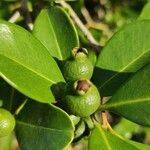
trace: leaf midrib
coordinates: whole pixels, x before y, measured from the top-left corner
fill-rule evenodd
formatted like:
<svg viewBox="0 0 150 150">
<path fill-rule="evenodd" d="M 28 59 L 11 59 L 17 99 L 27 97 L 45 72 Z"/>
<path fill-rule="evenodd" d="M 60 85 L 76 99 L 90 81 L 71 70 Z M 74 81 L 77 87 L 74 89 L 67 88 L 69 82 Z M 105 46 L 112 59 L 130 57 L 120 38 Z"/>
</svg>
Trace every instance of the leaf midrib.
<svg viewBox="0 0 150 150">
<path fill-rule="evenodd" d="M 70 130 L 63 130 L 65 129 L 62 130 L 58 129 L 54 129 L 42 126 L 36 125 L 38 126 L 31 124 L 27 123 L 17 120 L 17 124 L 22 124 L 20 125 L 27 126 L 33 128 L 41 128 L 45 130 L 52 131 L 62 132 L 62 133 L 66 132 L 70 133 L 72 131 Z"/>
<path fill-rule="evenodd" d="M 63 57 L 60 49 L 59 42 L 58 42 L 56 34 L 55 34 L 53 26 L 50 19 L 49 13 L 47 11 L 48 21 L 52 30 L 52 32 L 54 36 L 55 42 L 58 49 L 58 53 L 60 57 L 61 60 L 63 60 Z"/>
<path fill-rule="evenodd" d="M 109 145 L 109 141 L 108 141 L 106 136 L 102 129 L 99 127 L 97 128 L 99 129 L 102 136 L 106 145 L 108 149 L 108 150 L 112 150 L 112 149 Z"/>
<path fill-rule="evenodd" d="M 44 75 L 40 73 L 35 71 L 30 68 L 15 60 L 11 58 L 10 58 L 7 56 L 0 54 L 1 56 L 12 61 L 25 68 L 28 70 L 29 70 L 38 76 L 41 76 L 39 77 L 43 78 L 48 81 L 55 84 L 56 82 L 53 81 L 44 76 L 42 76 Z"/>
<path fill-rule="evenodd" d="M 101 88 L 105 86 L 105 85 L 119 74 L 126 70 L 127 69 L 140 59 L 142 57 L 148 53 L 149 51 L 149 49 L 147 50 L 141 54 L 136 58 L 129 63 L 124 67 L 117 73 L 115 74 L 110 78 L 103 83 L 100 87 Z"/>
<path fill-rule="evenodd" d="M 111 104 L 108 103 L 107 105 L 107 103 L 103 105 L 102 105 L 100 109 L 103 109 L 101 110 L 105 109 L 109 109 L 119 107 L 126 105 L 133 105 L 139 103 L 146 102 L 150 102 L 150 98 L 148 97 L 149 98 L 144 98 L 133 100 L 134 99 L 128 100 L 122 100 L 122 102 L 115 103 Z"/>
</svg>

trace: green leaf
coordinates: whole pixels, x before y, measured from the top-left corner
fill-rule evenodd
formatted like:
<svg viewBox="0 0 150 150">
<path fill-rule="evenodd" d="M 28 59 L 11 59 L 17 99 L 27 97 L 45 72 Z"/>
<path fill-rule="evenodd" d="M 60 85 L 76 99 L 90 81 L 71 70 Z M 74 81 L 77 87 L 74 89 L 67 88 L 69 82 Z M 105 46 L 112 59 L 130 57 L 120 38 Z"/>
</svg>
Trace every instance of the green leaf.
<svg viewBox="0 0 150 150">
<path fill-rule="evenodd" d="M 93 77 L 93 81 L 97 86 L 100 90 L 102 96 L 111 96 L 118 88 L 129 76 L 133 74 L 142 67 L 150 62 L 150 31 L 150 21 L 146 20 L 148 21 L 138 21 L 127 25 L 114 35 L 112 39 L 109 41 L 100 54 L 97 61 Z"/>
<path fill-rule="evenodd" d="M 16 130 L 17 140 L 18 138 L 20 148 L 23 150 L 52 150 L 60 150 L 67 146 L 72 141 L 74 133 L 74 128 L 72 123 L 69 117 L 65 112 L 58 108 L 54 106 L 47 104 L 38 103 L 33 101 L 28 101 L 20 112 L 16 119 L 17 119 Z"/>
<path fill-rule="evenodd" d="M 120 122 L 112 128 L 119 134 L 124 137 L 129 139 L 133 137 L 131 136 L 136 133 L 138 133 L 139 134 L 142 130 L 143 132 L 143 127 L 139 125 L 124 118 L 122 118 Z"/>
<path fill-rule="evenodd" d="M 146 20 L 150 19 L 150 2 L 146 3 L 139 17 L 138 16 L 138 20 Z"/>
<path fill-rule="evenodd" d="M 0 76 L 5 80 L 12 86 L 17 89 L 21 92 L 30 97 L 38 101 L 43 102 L 50 103 L 55 101 L 54 97 L 51 90 L 51 86 L 59 82 L 64 81 L 63 77 L 56 63 L 53 59 L 49 54 L 49 53 L 43 45 L 31 34 L 22 28 L 16 25 L 7 22 L 1 21 L 0 22 L 0 43 L 2 43 L 0 46 Z"/>
<path fill-rule="evenodd" d="M 149 150 L 150 147 L 146 145 L 140 143 L 134 142 L 127 140 L 126 140 L 118 135 L 117 134 L 113 134 L 108 131 L 103 129 L 98 125 L 96 125 L 92 132 L 92 133 L 89 140 L 89 146 L 88 144 L 89 150 L 107 150 L 105 149 L 110 150 L 120 150 L 118 149 L 125 150 Z"/>
<path fill-rule="evenodd" d="M 48 9 L 43 9 L 37 18 L 34 25 L 33 34 L 40 40 L 43 45 L 47 48 L 51 55 L 59 60 L 64 60 L 70 56 L 71 54 L 71 50 L 75 47 L 79 46 L 79 42 L 75 28 L 72 23 L 71 20 L 67 14 L 64 10 L 58 7 L 51 7 Z"/>
<path fill-rule="evenodd" d="M 114 112 L 132 121 L 145 126 L 150 126 L 150 79 L 149 81 L 150 73 L 150 64 L 148 65 L 147 65 L 140 70 L 123 85 L 122 86 L 112 97 L 108 102 L 109 103 L 104 104 L 103 108 Z"/>
<path fill-rule="evenodd" d="M 149 150 L 150 148 L 150 146 L 148 145 L 137 142 L 129 140 L 128 141 L 129 143 L 133 145 L 140 150 Z"/>
</svg>

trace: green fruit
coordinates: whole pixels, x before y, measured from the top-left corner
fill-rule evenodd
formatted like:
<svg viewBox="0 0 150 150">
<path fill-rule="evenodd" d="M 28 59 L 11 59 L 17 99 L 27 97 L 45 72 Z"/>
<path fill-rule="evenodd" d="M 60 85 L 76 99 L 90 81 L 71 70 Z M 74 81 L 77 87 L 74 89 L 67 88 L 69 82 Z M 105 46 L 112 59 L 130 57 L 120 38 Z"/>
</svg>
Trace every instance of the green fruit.
<svg viewBox="0 0 150 150">
<path fill-rule="evenodd" d="M 66 61 L 65 62 L 63 68 L 63 72 L 62 70 L 65 79 L 67 80 L 65 81 L 75 81 L 81 79 L 90 79 L 92 77 L 93 71 L 93 66 L 91 62 L 88 57 L 88 53 L 86 49 L 82 48 L 74 48 L 72 51 L 72 57 Z"/>
<path fill-rule="evenodd" d="M 15 126 L 15 120 L 12 114 L 8 111 L 4 109 L 0 108 L 0 137 L 3 137 L 9 135 L 13 130 Z"/>
<path fill-rule="evenodd" d="M 74 92 L 72 93 L 67 94 L 62 102 L 62 103 L 64 110 L 70 114 L 71 114 L 82 117 L 90 116 L 92 114 L 97 110 L 100 105 L 100 96 L 98 91 L 96 87 L 88 80 L 78 80 L 80 81 L 76 81 L 74 85 Z"/>
</svg>

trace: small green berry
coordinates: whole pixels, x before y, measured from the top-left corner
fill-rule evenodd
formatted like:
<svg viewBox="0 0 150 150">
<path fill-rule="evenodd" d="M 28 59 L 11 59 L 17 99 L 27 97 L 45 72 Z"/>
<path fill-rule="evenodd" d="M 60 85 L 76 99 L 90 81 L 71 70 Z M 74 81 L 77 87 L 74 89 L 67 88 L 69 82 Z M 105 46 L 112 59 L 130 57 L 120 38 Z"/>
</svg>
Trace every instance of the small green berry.
<svg viewBox="0 0 150 150">
<path fill-rule="evenodd" d="M 74 48 L 72 51 L 72 57 L 70 59 L 66 60 L 63 67 L 63 72 L 62 70 L 65 80 L 68 81 L 75 81 L 81 79 L 90 79 L 92 77 L 93 71 L 93 66 L 91 62 L 88 57 L 88 53 L 86 49 L 82 48 Z"/>
<path fill-rule="evenodd" d="M 9 135 L 13 130 L 15 126 L 15 120 L 12 114 L 8 111 L 4 109 L 0 108 L 0 137 L 3 137 Z"/>
<path fill-rule="evenodd" d="M 100 95 L 97 88 L 93 84 L 93 83 L 88 80 L 79 80 L 74 83 L 74 91 L 73 93 L 69 93 L 67 94 L 62 102 L 62 103 L 64 110 L 70 114 L 71 114 L 82 117 L 90 116 L 92 114 L 97 110 L 100 105 Z"/>
</svg>

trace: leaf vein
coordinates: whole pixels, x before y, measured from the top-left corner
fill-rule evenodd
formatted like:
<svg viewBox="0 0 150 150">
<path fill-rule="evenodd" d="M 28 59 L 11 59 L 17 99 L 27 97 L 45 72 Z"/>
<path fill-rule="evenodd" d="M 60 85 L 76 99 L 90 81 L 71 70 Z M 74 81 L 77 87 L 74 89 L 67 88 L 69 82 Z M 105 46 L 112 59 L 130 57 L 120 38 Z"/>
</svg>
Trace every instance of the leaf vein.
<svg viewBox="0 0 150 150">
<path fill-rule="evenodd" d="M 99 129 L 103 138 L 108 150 L 112 150 L 110 146 L 109 147 L 109 143 L 105 134 L 101 128 L 99 126 Z"/>
<path fill-rule="evenodd" d="M 42 75 L 41 73 L 37 72 L 30 68 L 15 60 L 11 58 L 7 57 L 4 55 L 0 54 L 1 56 L 11 60 L 11 61 L 15 62 L 19 65 L 22 66 L 28 70 L 30 70 L 32 72 L 45 79 L 48 81 L 50 81 L 50 82 L 55 84 L 56 82 L 53 81 Z"/>
<path fill-rule="evenodd" d="M 63 56 L 62 56 L 59 44 L 57 38 L 56 34 L 55 34 L 53 26 L 49 18 L 50 16 L 48 14 L 48 20 L 50 24 L 54 37 L 56 41 L 56 45 L 58 49 L 58 53 L 60 57 L 61 60 L 63 60 Z"/>
<path fill-rule="evenodd" d="M 138 103 L 146 102 L 150 102 L 150 98 L 143 98 L 143 99 L 129 100 L 126 101 L 122 100 L 122 102 L 115 103 L 111 104 L 104 104 L 102 107 L 106 109 L 107 108 L 108 109 L 116 107 L 120 107 L 124 105 L 132 105 Z"/>
<path fill-rule="evenodd" d="M 45 130 L 55 131 L 60 132 L 64 132 L 64 131 L 69 133 L 70 132 L 72 131 L 66 130 L 62 129 L 64 130 L 56 129 L 54 129 L 42 126 L 37 125 L 39 126 L 37 126 L 32 124 L 27 123 L 17 120 L 18 125 L 19 124 L 22 124 L 24 126 L 28 126 L 32 128 L 41 128 Z"/>
<path fill-rule="evenodd" d="M 133 64 L 139 60 L 142 56 L 146 55 L 149 49 L 145 52 L 144 52 L 138 56 L 138 57 L 133 60 L 119 71 L 119 72 L 115 74 L 110 78 L 103 83 L 100 87 L 101 88 L 105 86 L 105 85 L 119 74 L 127 69 L 128 69 L 129 66 L 133 66 L 131 65 Z"/>
</svg>

